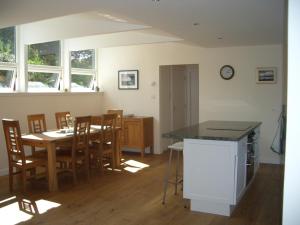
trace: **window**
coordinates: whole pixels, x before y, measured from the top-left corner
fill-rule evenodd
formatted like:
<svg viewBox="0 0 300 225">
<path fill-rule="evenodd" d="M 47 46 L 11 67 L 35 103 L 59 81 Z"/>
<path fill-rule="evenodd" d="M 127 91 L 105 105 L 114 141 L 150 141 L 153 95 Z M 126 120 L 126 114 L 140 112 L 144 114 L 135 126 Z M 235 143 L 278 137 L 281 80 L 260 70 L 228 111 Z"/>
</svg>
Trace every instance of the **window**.
<svg viewBox="0 0 300 225">
<path fill-rule="evenodd" d="M 3 68 L 3 70 L 0 66 L 0 87 L 1 91 L 13 91 L 15 87 L 16 71 L 16 69 L 15 68 L 11 68 L 7 67 L 8 68 Z"/>
<path fill-rule="evenodd" d="M 54 42 L 49 42 L 34 44 L 28 46 L 28 72 L 27 76 L 28 80 L 27 86 L 29 92 L 46 92 L 59 91 L 61 75 L 62 75 L 61 60 L 60 56 L 61 54 L 60 45 L 60 41 L 52 41 Z"/>
<path fill-rule="evenodd" d="M 15 27 L 10 27 L 6 28 L 0 29 L 0 92 L 9 92 L 13 91 L 15 87 L 16 75 L 17 66 L 16 65 L 16 46 L 15 35 L 16 37 L 15 31 Z"/>
<path fill-rule="evenodd" d="M 88 50 L 73 51 L 72 50 L 70 55 L 71 61 L 71 91 L 88 91 L 95 90 L 96 73 L 95 58 L 95 50 L 91 49 Z"/>
</svg>

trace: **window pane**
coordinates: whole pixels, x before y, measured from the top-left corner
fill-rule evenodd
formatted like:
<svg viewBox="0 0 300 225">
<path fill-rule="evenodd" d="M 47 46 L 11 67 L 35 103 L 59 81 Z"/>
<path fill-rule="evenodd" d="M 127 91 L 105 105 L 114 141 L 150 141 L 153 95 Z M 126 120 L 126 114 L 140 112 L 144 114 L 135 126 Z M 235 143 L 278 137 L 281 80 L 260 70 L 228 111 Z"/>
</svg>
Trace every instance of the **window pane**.
<svg viewBox="0 0 300 225">
<path fill-rule="evenodd" d="M 28 64 L 38 65 L 59 66 L 60 66 L 60 42 L 58 41 L 54 41 L 52 42 L 48 42 L 36 44 L 29 45 L 28 48 Z"/>
<path fill-rule="evenodd" d="M 76 74 L 72 74 L 71 77 L 71 88 L 72 90 L 89 89 L 89 91 L 92 87 L 93 75 L 86 75 Z"/>
<path fill-rule="evenodd" d="M 13 62 L 17 61 L 15 59 L 15 28 L 13 27 L 10 27 L 6 28 L 0 29 L 0 62 Z"/>
<path fill-rule="evenodd" d="M 59 75 L 58 73 L 54 73 L 36 72 L 28 72 L 28 90 L 31 91 L 49 91 L 49 89 L 55 89 L 55 91 L 58 90 L 58 81 Z"/>
<path fill-rule="evenodd" d="M 0 88 L 11 88 L 12 86 L 12 84 L 14 72 L 13 70 L 0 70 Z"/>
<path fill-rule="evenodd" d="M 72 51 L 71 54 L 71 67 L 74 68 L 90 69 L 94 69 L 95 67 L 94 63 L 95 59 L 95 51 L 93 50 L 83 50 L 79 51 Z"/>
</svg>

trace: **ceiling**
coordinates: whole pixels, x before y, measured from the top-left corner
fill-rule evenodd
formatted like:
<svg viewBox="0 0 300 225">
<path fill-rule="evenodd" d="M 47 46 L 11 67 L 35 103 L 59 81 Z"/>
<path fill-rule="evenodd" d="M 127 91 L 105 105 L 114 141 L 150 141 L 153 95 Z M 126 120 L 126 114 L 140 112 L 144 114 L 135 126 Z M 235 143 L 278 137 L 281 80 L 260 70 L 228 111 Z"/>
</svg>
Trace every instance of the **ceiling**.
<svg viewBox="0 0 300 225">
<path fill-rule="evenodd" d="M 284 39 L 285 11 L 285 0 L 158 0 L 84 0 L 28 0 L 24 1 L 14 0 L 1 0 L 0 6 L 0 27 L 4 27 L 23 24 L 58 17 L 90 11 L 97 12 L 97 14 L 111 21 L 119 23 L 119 30 L 114 28 L 111 32 L 126 31 L 130 30 L 130 23 L 133 30 L 154 28 L 186 42 L 205 47 L 219 47 L 234 46 L 257 45 L 282 44 Z M 78 26 L 77 29 L 85 29 L 85 26 Z M 105 29 L 105 33 L 110 33 L 109 29 Z M 122 29 L 122 24 L 127 27 Z M 101 33 L 99 30 L 95 35 Z"/>
</svg>

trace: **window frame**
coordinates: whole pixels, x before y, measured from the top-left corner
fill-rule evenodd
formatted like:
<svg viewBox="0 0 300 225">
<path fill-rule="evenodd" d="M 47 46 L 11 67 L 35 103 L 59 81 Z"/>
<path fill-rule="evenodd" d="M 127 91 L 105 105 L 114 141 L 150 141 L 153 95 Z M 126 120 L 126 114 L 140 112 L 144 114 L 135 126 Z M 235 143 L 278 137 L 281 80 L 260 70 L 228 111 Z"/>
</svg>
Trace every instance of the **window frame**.
<svg viewBox="0 0 300 225">
<path fill-rule="evenodd" d="M 19 53 L 18 48 L 19 50 L 19 30 L 17 26 L 12 26 L 14 29 L 14 60 L 15 58 L 14 62 L 4 62 L 0 61 L 0 70 L 4 70 L 13 71 L 13 75 L 10 88 L 1 88 L 0 86 L 0 93 L 12 93 L 16 92 L 17 86 L 18 72 L 18 64 L 19 60 L 18 59 Z"/>
<path fill-rule="evenodd" d="M 62 92 L 63 86 L 62 88 L 63 72 L 63 41 L 61 40 L 56 40 L 59 44 L 60 51 L 59 52 L 59 66 L 42 65 L 30 64 L 28 62 L 28 50 L 30 43 L 29 45 L 25 45 L 26 50 L 25 61 L 26 68 L 25 77 L 26 77 L 25 84 L 25 92 L 32 93 L 45 93 Z M 40 90 L 30 90 L 28 86 L 29 86 L 29 73 L 31 72 L 50 73 L 54 73 L 58 74 L 57 83 L 57 88 L 47 88 Z M 40 44 L 47 43 L 47 40 L 46 42 L 34 43 L 36 44 Z"/>
<path fill-rule="evenodd" d="M 17 77 L 17 67 L 16 63 L 6 63 L 0 62 L 0 70 L 14 71 L 13 72 L 13 76 L 11 82 L 11 87 L 7 88 L 0 87 L 0 93 L 5 93 L 14 92 L 15 90 L 16 83 Z"/>
<path fill-rule="evenodd" d="M 98 88 L 98 72 L 97 74 L 98 68 L 97 64 L 98 60 L 98 53 L 97 49 L 91 48 L 93 49 L 89 49 L 71 50 L 69 52 L 69 76 L 69 88 L 70 92 L 96 92 Z M 71 53 L 74 51 L 83 51 L 85 50 L 93 50 L 94 52 L 93 64 L 94 68 L 93 69 L 75 68 L 72 67 L 72 62 Z M 89 88 L 87 88 L 72 90 L 72 77 L 73 73 L 75 75 L 88 75 L 88 76 L 92 75 L 92 78 L 91 83 Z"/>
<path fill-rule="evenodd" d="M 62 68 L 58 66 L 44 66 L 28 64 L 27 67 L 27 72 L 26 87 L 26 91 L 30 93 L 35 92 L 33 93 L 40 92 L 42 93 L 47 92 L 59 92 L 61 88 L 60 89 L 61 84 L 62 74 Z M 57 87 L 53 88 L 45 88 L 45 91 L 43 90 L 38 91 L 30 90 L 28 86 L 29 86 L 29 74 L 30 72 L 35 73 L 35 72 L 44 73 L 51 73 L 58 74 L 58 77 L 56 83 Z"/>
</svg>

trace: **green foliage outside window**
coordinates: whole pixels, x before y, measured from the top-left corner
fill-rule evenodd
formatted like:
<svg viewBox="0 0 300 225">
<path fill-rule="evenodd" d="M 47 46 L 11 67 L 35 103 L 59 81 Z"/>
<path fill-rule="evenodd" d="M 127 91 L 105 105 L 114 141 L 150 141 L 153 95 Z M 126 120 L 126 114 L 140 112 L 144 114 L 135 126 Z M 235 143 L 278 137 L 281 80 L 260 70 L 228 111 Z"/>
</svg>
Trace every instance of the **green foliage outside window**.
<svg viewBox="0 0 300 225">
<path fill-rule="evenodd" d="M 52 41 L 54 42 L 49 42 L 34 44 L 28 46 L 28 64 L 35 65 L 56 66 L 60 66 L 60 41 Z M 56 73 L 34 72 L 28 72 L 28 82 L 29 80 L 28 86 L 31 88 L 54 88 L 57 86 L 58 74 Z"/>
<path fill-rule="evenodd" d="M 94 62 L 95 54 L 94 50 L 82 50 L 78 51 L 72 51 L 71 54 L 71 67 L 73 68 L 90 69 L 94 69 Z"/>
<path fill-rule="evenodd" d="M 89 50 L 72 51 L 71 54 L 71 67 L 74 69 L 94 69 L 95 67 L 95 50 L 91 49 L 87 49 Z M 77 74 L 72 74 L 71 77 L 71 88 L 74 89 L 90 88 L 93 79 L 93 75 Z"/>
<path fill-rule="evenodd" d="M 13 71 L 11 70 L 0 70 L 0 88 L 9 88 L 11 85 L 11 83 L 13 75 Z"/>
<path fill-rule="evenodd" d="M 91 83 L 93 76 L 91 75 L 84 75 L 76 74 L 72 74 L 71 82 L 76 84 L 81 86 L 82 87 L 86 88 L 90 88 Z M 74 86 L 74 85 L 73 83 L 73 88 Z"/>
<path fill-rule="evenodd" d="M 37 65 L 58 66 L 60 65 L 60 45 L 59 41 L 52 41 L 54 42 L 49 42 L 34 44 L 28 46 L 28 64 Z"/>
<path fill-rule="evenodd" d="M 6 28 L 0 29 L 0 62 L 15 62 L 15 28 L 13 27 L 10 27 Z"/>
<path fill-rule="evenodd" d="M 32 86 L 32 88 L 55 88 L 57 84 L 58 76 L 59 75 L 55 73 L 51 73 L 33 72 L 29 72 L 28 75 L 29 87 Z"/>
</svg>

